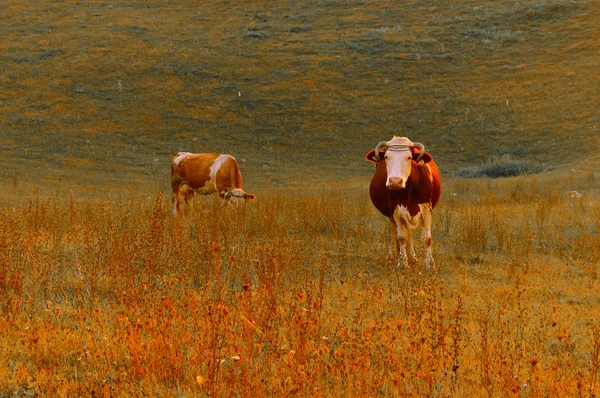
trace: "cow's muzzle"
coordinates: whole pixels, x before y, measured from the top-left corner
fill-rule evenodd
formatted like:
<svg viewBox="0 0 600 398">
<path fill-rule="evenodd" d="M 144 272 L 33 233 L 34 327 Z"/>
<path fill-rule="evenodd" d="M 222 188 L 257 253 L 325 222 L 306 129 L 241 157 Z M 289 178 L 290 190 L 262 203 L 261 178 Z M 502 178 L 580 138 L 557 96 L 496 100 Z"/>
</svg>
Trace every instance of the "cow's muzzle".
<svg viewBox="0 0 600 398">
<path fill-rule="evenodd" d="M 388 179 L 388 183 L 387 185 L 389 189 L 395 190 L 404 189 L 406 184 L 404 180 L 402 178 L 398 177 L 392 177 Z"/>
</svg>

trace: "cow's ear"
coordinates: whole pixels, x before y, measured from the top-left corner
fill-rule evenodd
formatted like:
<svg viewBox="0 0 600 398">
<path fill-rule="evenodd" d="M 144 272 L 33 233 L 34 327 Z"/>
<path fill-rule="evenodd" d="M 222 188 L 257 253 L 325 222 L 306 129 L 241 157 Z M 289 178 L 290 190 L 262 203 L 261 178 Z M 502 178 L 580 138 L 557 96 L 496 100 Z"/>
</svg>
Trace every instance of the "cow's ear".
<svg viewBox="0 0 600 398">
<path fill-rule="evenodd" d="M 426 151 L 421 159 L 421 161 L 424 163 L 428 163 L 432 161 L 433 159 L 431 155 L 427 152 Z M 412 151 L 413 160 L 417 160 L 419 156 L 420 152 L 418 148 L 413 148 Z"/>
<path fill-rule="evenodd" d="M 246 197 L 247 200 L 253 200 L 257 197 L 253 194 L 247 194 Z"/>
<path fill-rule="evenodd" d="M 384 158 L 385 154 L 385 151 L 379 151 L 379 161 L 375 160 L 375 150 L 372 150 L 367 153 L 366 158 L 369 161 L 375 163 L 381 162 Z"/>
</svg>

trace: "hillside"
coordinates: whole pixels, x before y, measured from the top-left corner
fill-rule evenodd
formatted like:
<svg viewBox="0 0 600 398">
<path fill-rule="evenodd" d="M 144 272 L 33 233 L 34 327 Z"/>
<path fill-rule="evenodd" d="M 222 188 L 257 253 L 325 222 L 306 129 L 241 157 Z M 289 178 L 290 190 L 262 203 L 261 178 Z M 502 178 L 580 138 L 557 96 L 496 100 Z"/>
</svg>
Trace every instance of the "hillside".
<svg viewBox="0 0 600 398">
<path fill-rule="evenodd" d="M 48 189 L 83 191 L 125 189 L 133 181 L 148 189 L 168 189 L 168 161 L 178 150 L 232 153 L 240 162 L 247 186 L 256 187 L 310 184 L 316 181 L 368 178 L 372 169 L 362 158 L 377 142 L 401 134 L 424 143 L 435 156 L 444 174 L 485 161 L 492 155 L 510 155 L 542 164 L 546 169 L 569 168 L 587 158 L 588 171 L 600 163 L 600 96 L 598 3 L 570 0 L 433 2 L 360 1 L 190 2 L 183 5 L 162 0 L 101 2 L 73 1 L 54 3 L 9 0 L 0 4 L 0 164 L 0 185 L 11 188 L 29 183 Z"/>
</svg>

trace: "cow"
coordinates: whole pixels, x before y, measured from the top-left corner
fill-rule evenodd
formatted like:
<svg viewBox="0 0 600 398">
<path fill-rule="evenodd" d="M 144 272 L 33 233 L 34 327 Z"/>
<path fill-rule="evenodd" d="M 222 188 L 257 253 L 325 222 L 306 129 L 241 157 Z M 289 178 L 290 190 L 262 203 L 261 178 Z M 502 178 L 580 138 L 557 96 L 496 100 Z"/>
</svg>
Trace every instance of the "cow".
<svg viewBox="0 0 600 398">
<path fill-rule="evenodd" d="M 205 195 L 217 192 L 220 198 L 226 201 L 239 203 L 255 199 L 255 195 L 246 193 L 242 188 L 242 178 L 237 161 L 232 156 L 227 154 L 209 153 L 195 154 L 188 152 L 179 152 L 171 161 L 171 179 L 173 210 L 173 215 L 180 211 L 180 201 L 183 197 L 187 201 L 193 197 L 195 193 Z"/>
<path fill-rule="evenodd" d="M 376 164 L 376 170 L 370 184 L 370 197 L 375 207 L 385 216 L 391 220 L 390 231 L 398 253 L 398 267 L 405 267 L 410 263 L 418 263 L 412 241 L 412 231 L 422 220 L 423 228 L 422 236 L 427 249 L 425 259 L 427 270 L 436 265 L 433 258 L 431 229 L 432 221 L 432 212 L 439 200 L 441 192 L 441 181 L 440 174 L 431 154 L 427 153 L 423 144 L 416 142 L 411 142 L 408 138 L 394 136 L 392 140 L 378 143 L 374 150 L 369 151 L 366 156 L 367 160 Z"/>
</svg>

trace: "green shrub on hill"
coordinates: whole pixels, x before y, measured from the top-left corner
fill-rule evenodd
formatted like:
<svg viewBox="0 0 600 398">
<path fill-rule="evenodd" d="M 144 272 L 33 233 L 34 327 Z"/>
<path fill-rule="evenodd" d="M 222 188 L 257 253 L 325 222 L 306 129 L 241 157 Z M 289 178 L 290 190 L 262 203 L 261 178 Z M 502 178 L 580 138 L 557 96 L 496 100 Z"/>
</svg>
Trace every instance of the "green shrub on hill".
<svg viewBox="0 0 600 398">
<path fill-rule="evenodd" d="M 536 174 L 542 172 L 543 168 L 541 165 L 528 162 L 523 160 L 515 159 L 509 155 L 504 155 L 499 157 L 497 156 L 490 157 L 487 162 L 481 165 L 468 167 L 457 170 L 457 176 L 467 178 L 491 178 L 510 177 L 522 175 Z"/>
</svg>

